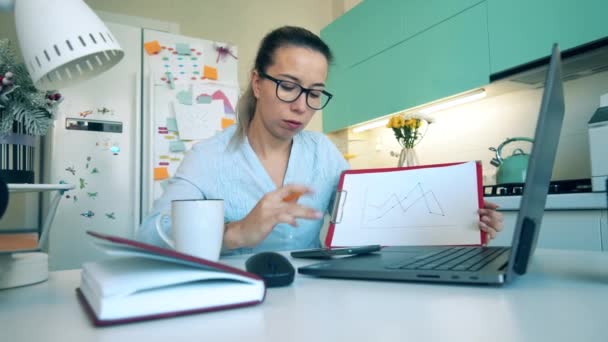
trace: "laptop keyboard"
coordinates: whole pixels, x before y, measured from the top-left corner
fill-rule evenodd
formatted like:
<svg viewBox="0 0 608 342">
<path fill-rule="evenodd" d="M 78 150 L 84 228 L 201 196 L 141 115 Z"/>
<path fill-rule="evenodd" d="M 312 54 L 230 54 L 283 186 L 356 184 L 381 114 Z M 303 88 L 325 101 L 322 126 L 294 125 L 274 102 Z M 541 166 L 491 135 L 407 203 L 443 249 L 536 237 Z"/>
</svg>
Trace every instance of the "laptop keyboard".
<svg viewBox="0 0 608 342">
<path fill-rule="evenodd" d="M 442 270 L 465 271 L 477 271 L 510 249 L 507 247 L 483 247 L 479 248 L 455 247 L 418 256 L 413 259 L 410 258 L 403 262 L 386 266 L 386 268 L 391 269 L 420 270 Z"/>
</svg>

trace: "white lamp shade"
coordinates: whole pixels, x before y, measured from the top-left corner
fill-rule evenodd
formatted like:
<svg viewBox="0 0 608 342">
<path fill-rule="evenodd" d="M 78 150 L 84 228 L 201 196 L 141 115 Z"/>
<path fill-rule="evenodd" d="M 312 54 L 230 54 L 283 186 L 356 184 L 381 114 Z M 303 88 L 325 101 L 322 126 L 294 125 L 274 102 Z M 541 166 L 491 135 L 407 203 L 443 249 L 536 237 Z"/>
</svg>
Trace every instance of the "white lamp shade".
<svg viewBox="0 0 608 342">
<path fill-rule="evenodd" d="M 36 87 L 45 90 L 59 89 L 93 77 L 116 65 L 125 55 L 118 42 L 96 14 L 81 0 L 18 0 L 15 4 L 15 11 L 16 29 L 21 51 L 27 68 Z"/>
</svg>

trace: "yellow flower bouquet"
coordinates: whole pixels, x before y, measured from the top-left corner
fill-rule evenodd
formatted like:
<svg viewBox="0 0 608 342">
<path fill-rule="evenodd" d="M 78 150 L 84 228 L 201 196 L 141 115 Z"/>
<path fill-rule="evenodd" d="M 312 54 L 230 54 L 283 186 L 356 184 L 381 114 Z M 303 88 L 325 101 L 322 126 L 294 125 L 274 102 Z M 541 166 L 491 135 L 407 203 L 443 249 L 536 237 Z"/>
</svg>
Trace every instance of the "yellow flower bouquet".
<svg viewBox="0 0 608 342">
<path fill-rule="evenodd" d="M 421 140 L 424 135 L 420 130 L 424 123 L 429 124 L 431 123 L 429 119 L 416 116 L 406 116 L 403 114 L 398 114 L 391 117 L 386 127 L 392 129 L 399 144 L 404 148 L 412 148 Z"/>
<path fill-rule="evenodd" d="M 414 147 L 424 136 L 426 129 L 424 129 L 424 134 L 421 129 L 424 125 L 427 129 L 431 121 L 430 119 L 413 115 L 404 115 L 403 113 L 392 116 L 386 126 L 388 128 L 392 129 L 398 142 L 402 147 L 400 154 L 391 154 L 399 157 L 398 164 L 399 167 L 406 166 L 411 166 L 418 165 L 419 163 Z"/>
</svg>

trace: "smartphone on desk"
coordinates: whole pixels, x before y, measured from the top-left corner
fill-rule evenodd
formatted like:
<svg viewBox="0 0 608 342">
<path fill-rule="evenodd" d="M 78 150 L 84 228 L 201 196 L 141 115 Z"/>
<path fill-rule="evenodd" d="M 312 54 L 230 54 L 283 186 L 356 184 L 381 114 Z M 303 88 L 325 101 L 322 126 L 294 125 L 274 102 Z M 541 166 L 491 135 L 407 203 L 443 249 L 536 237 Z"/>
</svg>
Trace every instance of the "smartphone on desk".
<svg viewBox="0 0 608 342">
<path fill-rule="evenodd" d="M 379 245 L 366 245 L 364 246 L 342 247 L 336 247 L 332 248 L 328 247 L 294 251 L 291 252 L 291 256 L 295 258 L 317 258 L 326 259 L 331 258 L 335 256 L 342 256 L 362 254 L 374 252 L 379 251 L 382 247 Z"/>
</svg>

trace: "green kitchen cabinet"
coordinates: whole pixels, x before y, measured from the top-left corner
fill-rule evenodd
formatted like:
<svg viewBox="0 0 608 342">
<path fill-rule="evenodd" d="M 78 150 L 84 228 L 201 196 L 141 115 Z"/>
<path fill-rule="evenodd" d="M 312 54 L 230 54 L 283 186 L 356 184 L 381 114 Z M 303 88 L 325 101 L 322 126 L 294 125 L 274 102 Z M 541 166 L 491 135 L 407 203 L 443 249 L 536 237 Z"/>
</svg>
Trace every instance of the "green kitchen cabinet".
<svg viewBox="0 0 608 342">
<path fill-rule="evenodd" d="M 321 36 L 329 45 L 336 56 L 340 56 L 340 63 L 347 68 L 363 61 L 451 17 L 482 1 L 481 0 L 365 0 L 337 19 L 321 31 Z"/>
<path fill-rule="evenodd" d="M 496 73 L 549 55 L 554 42 L 559 43 L 561 51 L 608 36 L 608 25 L 606 18 L 608 11 L 608 0 L 499 0 L 488 0 L 488 16 L 491 72 Z"/>
<path fill-rule="evenodd" d="M 336 63 L 344 67 L 353 65 L 371 56 L 403 39 L 404 33 L 404 25 L 401 8 L 403 4 L 403 0 L 384 0 L 382 1 L 363 1 L 326 27 L 321 32 L 321 36 L 330 47 L 336 58 Z"/>
<path fill-rule="evenodd" d="M 341 129 L 431 101 L 482 86 L 488 83 L 489 69 L 486 2 L 482 2 L 475 6 L 398 44 L 387 50 L 351 67 L 335 66 L 331 71 L 327 88 L 335 94 L 335 98 L 324 111 L 323 122 L 324 131 L 329 132 Z M 335 68 L 336 76 L 332 74 Z"/>
</svg>

